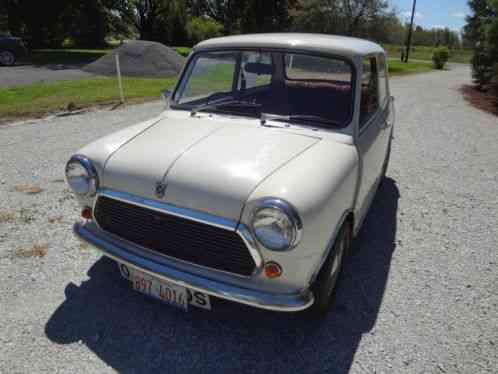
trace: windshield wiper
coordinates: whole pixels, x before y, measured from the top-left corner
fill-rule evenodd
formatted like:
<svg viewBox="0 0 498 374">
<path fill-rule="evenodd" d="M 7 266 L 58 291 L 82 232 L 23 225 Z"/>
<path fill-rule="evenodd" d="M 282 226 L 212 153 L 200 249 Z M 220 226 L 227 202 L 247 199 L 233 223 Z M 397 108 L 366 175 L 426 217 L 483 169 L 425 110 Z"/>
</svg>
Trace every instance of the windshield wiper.
<svg viewBox="0 0 498 374">
<path fill-rule="evenodd" d="M 267 120 L 284 121 L 286 122 L 305 121 L 324 124 L 329 125 L 331 124 L 335 126 L 340 126 L 340 124 L 334 121 L 324 117 L 313 115 L 282 115 L 276 114 L 262 113 L 260 119 L 262 125 L 267 126 L 266 123 Z"/>
<path fill-rule="evenodd" d="M 208 109 L 212 109 L 220 106 L 224 106 L 237 105 L 256 108 L 260 108 L 262 104 L 259 104 L 247 101 L 234 99 L 228 100 L 224 99 L 217 100 L 215 101 L 209 102 L 196 106 L 191 109 L 190 116 L 194 116 L 200 111 Z"/>
<path fill-rule="evenodd" d="M 322 123 L 323 124 L 329 124 L 337 126 L 341 126 L 341 124 L 328 118 L 315 115 L 291 115 L 289 119 L 294 120 L 300 121 L 299 120 Z"/>
</svg>

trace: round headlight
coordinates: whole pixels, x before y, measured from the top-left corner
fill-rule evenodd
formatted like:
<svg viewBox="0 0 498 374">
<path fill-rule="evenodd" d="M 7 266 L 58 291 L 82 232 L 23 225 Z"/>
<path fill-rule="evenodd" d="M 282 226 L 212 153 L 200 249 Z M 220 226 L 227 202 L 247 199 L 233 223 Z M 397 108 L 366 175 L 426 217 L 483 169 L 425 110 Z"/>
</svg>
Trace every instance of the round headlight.
<svg viewBox="0 0 498 374">
<path fill-rule="evenodd" d="M 71 158 L 67 164 L 65 171 L 67 183 L 77 195 L 81 196 L 90 197 L 95 195 L 98 187 L 98 178 L 95 169 L 89 160 L 85 156 L 76 155 Z"/>
<path fill-rule="evenodd" d="M 302 227 L 301 221 L 295 209 L 287 203 L 279 199 L 269 199 L 264 201 L 255 211 L 252 218 L 251 225 L 253 232 L 259 242 L 265 247 L 271 250 L 280 251 L 284 251 L 293 248 L 298 242 L 300 238 Z"/>
</svg>

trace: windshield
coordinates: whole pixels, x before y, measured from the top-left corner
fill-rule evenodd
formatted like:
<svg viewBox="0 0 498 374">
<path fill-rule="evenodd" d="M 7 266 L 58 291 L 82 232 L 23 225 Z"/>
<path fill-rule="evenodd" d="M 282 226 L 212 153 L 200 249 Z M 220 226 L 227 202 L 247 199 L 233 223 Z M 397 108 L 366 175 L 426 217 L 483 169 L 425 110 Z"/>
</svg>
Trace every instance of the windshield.
<svg viewBox="0 0 498 374">
<path fill-rule="evenodd" d="M 263 113 L 276 115 L 273 119 L 335 126 L 347 126 L 351 119 L 353 104 L 352 84 L 353 74 L 352 66 L 346 61 L 336 58 L 296 53 L 265 51 L 236 51 L 200 52 L 193 56 L 174 95 L 172 104 L 173 108 L 191 110 L 193 115 L 199 111 L 216 112 L 257 117 Z"/>
</svg>

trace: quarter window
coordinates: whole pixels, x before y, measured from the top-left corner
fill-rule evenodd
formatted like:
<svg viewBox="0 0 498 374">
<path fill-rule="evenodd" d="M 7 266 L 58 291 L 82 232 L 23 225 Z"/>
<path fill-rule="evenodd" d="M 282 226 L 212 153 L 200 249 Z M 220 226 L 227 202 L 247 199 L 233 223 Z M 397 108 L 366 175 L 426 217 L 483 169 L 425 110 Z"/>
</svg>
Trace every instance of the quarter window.
<svg viewBox="0 0 498 374">
<path fill-rule="evenodd" d="M 365 58 L 363 61 L 363 71 L 361 83 L 361 92 L 360 115 L 360 128 L 364 126 L 377 111 L 379 107 L 378 74 L 376 60 L 373 56 L 372 58 Z"/>
</svg>

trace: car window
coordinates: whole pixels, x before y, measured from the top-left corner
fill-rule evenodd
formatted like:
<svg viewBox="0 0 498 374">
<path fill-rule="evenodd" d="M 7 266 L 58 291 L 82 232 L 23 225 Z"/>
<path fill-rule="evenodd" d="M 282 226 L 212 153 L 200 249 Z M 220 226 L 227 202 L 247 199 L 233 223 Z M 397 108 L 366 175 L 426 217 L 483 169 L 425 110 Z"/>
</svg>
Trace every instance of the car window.
<svg viewBox="0 0 498 374">
<path fill-rule="evenodd" d="M 237 56 L 237 52 L 229 52 L 225 53 L 205 53 L 198 56 L 195 63 L 191 64 L 192 70 L 184 88 L 179 102 L 182 103 L 208 96 L 214 93 L 223 92 L 231 92 L 232 88 Z"/>
<path fill-rule="evenodd" d="M 363 72 L 361 82 L 361 92 L 360 115 L 360 128 L 364 126 L 377 111 L 379 107 L 379 100 L 378 79 L 376 59 L 373 57 L 368 57 L 363 60 Z"/>
<path fill-rule="evenodd" d="M 381 107 L 384 107 L 388 94 L 387 68 L 386 63 L 385 55 L 381 54 L 382 55 L 379 55 L 377 60 L 378 64 L 379 94 L 379 102 Z"/>
<path fill-rule="evenodd" d="M 285 54 L 285 69 L 286 79 L 291 80 L 299 80 L 303 81 L 308 80 L 316 80 L 341 82 L 350 84 L 352 76 L 352 71 L 350 66 L 347 62 L 340 60 L 322 57 L 299 54 Z"/>
</svg>

